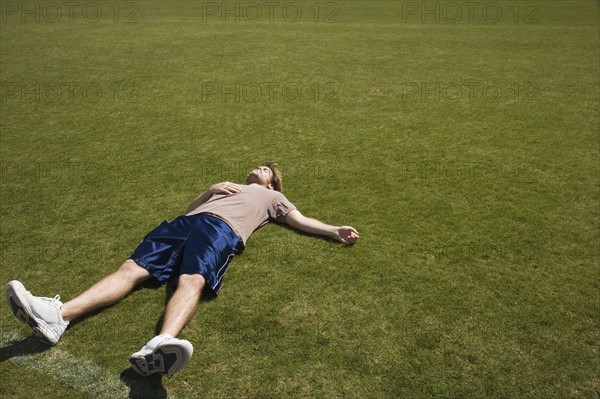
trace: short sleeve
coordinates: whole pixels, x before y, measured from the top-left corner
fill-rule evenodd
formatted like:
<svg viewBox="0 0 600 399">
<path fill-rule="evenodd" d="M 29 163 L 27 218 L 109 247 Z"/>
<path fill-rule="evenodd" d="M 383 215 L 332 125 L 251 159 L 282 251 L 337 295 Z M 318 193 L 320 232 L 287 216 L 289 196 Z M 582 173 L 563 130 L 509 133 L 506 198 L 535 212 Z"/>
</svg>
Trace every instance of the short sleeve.
<svg viewBox="0 0 600 399">
<path fill-rule="evenodd" d="M 280 194 L 272 203 L 269 208 L 268 212 L 270 219 L 283 224 L 285 220 L 285 216 L 290 212 L 297 209 L 283 194 Z"/>
</svg>

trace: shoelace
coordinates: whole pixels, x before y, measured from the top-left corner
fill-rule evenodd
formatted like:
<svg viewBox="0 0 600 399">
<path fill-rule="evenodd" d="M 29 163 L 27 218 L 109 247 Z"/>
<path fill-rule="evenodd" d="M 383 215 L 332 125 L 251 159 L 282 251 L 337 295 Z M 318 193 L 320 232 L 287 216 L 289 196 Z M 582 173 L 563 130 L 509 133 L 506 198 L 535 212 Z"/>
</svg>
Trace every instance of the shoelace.
<svg viewBox="0 0 600 399">
<path fill-rule="evenodd" d="M 60 295 L 57 295 L 53 298 L 43 297 L 39 297 L 39 300 L 40 299 L 52 306 L 58 311 L 59 317 L 59 322 L 58 322 L 64 329 L 69 323 L 70 322 L 64 320 L 60 314 L 60 310 L 62 306 L 62 302 L 60 302 Z"/>
<path fill-rule="evenodd" d="M 57 295 L 53 298 L 44 297 L 40 297 L 38 298 L 44 301 L 56 306 L 60 306 L 60 295 Z"/>
</svg>

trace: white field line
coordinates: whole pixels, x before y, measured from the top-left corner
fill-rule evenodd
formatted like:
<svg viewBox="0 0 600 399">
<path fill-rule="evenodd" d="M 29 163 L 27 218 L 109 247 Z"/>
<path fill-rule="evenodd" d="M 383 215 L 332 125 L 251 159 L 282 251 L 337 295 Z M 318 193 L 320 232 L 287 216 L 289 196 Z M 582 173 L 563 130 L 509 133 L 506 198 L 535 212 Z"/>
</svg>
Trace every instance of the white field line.
<svg viewBox="0 0 600 399">
<path fill-rule="evenodd" d="M 53 347 L 41 352 L 33 353 L 27 353 L 23 344 L 15 344 L 26 337 L 19 334 L 0 328 L 0 348 L 9 360 L 23 367 L 34 370 L 88 395 L 93 398 L 108 399 L 129 398 L 131 389 L 124 384 L 119 377 L 96 363 L 73 355 L 57 347 Z M 172 396 L 166 396 L 162 394 L 161 398 L 176 399 Z"/>
</svg>

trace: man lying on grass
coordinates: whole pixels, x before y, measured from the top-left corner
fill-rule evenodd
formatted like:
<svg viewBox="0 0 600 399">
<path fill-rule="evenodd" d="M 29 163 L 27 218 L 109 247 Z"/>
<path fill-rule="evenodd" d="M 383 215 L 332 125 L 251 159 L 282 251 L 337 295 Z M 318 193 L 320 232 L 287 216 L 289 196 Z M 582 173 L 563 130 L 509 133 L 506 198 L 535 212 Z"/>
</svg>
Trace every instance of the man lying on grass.
<svg viewBox="0 0 600 399">
<path fill-rule="evenodd" d="M 251 171 L 247 177 L 245 185 L 226 182 L 215 184 L 193 201 L 184 216 L 180 216 L 170 222 L 165 221 L 145 236 L 133 253 L 118 270 L 98 282 L 80 295 L 63 304 L 58 296 L 51 298 L 33 296 L 20 282 L 15 280 L 8 283 L 6 293 L 11 310 L 18 319 L 31 327 L 35 336 L 47 344 L 54 345 L 59 341 L 70 321 L 97 309 L 114 304 L 124 298 L 138 285 L 151 277 L 162 283 L 171 280 L 177 287 L 166 305 L 161 331 L 139 351 L 130 356 L 130 363 L 135 371 L 145 376 L 155 373 L 168 376 L 181 369 L 191 357 L 193 348 L 190 342 L 175 338 L 192 318 L 202 293 L 216 297 L 221 289 L 222 280 L 231 259 L 242 250 L 252 232 L 269 221 L 283 223 L 306 233 L 331 237 L 345 244 L 353 244 L 359 237 L 358 232 L 351 226 L 334 226 L 303 216 L 282 193 L 282 179 L 276 164 L 268 163 Z"/>
</svg>

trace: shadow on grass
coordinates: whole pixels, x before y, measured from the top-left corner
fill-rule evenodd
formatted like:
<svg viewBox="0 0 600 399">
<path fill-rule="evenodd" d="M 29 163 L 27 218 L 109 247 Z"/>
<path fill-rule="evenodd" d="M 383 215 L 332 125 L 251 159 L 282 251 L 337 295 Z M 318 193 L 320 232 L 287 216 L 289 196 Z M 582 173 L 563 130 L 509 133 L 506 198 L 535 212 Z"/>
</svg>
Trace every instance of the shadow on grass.
<svg viewBox="0 0 600 399">
<path fill-rule="evenodd" d="M 166 295 L 164 302 L 165 307 L 172 296 L 176 288 L 176 278 L 173 278 L 165 284 L 160 283 L 153 279 L 148 280 L 138 285 L 127 297 L 142 289 L 158 289 L 164 286 Z M 69 327 L 71 329 L 89 318 L 99 314 L 115 306 L 119 306 L 119 302 L 90 312 L 69 322 Z M 155 326 L 155 334 L 159 334 L 164 320 L 164 308 L 163 311 Z M 214 299 L 214 296 L 209 293 L 205 290 L 202 295 L 201 301 L 209 301 Z"/>
<path fill-rule="evenodd" d="M 92 311 L 73 320 L 69 321 L 69 328 L 72 328 L 82 322 L 89 318 L 99 314 L 115 306 L 118 306 L 121 301 L 117 302 L 117 303 Z M 124 298 L 125 299 L 136 292 L 143 289 L 159 289 L 162 285 L 152 278 L 136 286 L 133 291 Z"/>
<path fill-rule="evenodd" d="M 166 307 L 168 303 L 175 291 L 177 286 L 177 278 L 175 277 L 168 281 L 165 285 L 165 297 L 163 311 L 160 317 L 155 325 L 155 333 L 156 335 L 160 334 L 164 320 Z M 199 304 L 210 301 L 214 300 L 215 296 L 205 286 L 200 299 Z"/>
<path fill-rule="evenodd" d="M 120 374 L 120 378 L 123 383 L 130 388 L 129 399 L 167 399 L 167 393 L 162 383 L 162 376 L 158 375 L 154 375 L 147 377 L 140 376 L 132 368 L 127 368 Z"/>
<path fill-rule="evenodd" d="M 4 347 L 0 348 L 0 364 L 15 357 L 21 356 L 25 356 L 43 352 L 51 348 L 45 344 L 44 344 L 38 340 L 33 336 L 29 336 L 29 337 L 13 342 L 8 345 Z"/>
</svg>

